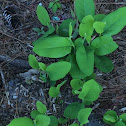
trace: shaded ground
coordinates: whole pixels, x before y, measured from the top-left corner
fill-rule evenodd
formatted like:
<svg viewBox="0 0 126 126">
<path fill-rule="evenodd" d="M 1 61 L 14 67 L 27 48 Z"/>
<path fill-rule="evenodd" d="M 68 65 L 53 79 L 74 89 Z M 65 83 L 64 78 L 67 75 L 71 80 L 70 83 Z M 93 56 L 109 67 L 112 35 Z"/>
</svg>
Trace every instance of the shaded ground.
<svg viewBox="0 0 126 126">
<path fill-rule="evenodd" d="M 57 104 L 55 104 L 55 100 L 48 97 L 49 84 L 45 84 L 37 79 L 38 75 L 36 71 L 32 71 L 32 75 L 26 74 L 25 73 L 25 77 L 19 73 L 27 72 L 30 68 L 17 65 L 10 65 L 15 59 L 27 61 L 27 58 L 30 53 L 34 53 L 32 51 L 31 43 L 38 38 L 37 33 L 32 30 L 32 28 L 41 27 L 41 25 L 37 19 L 35 10 L 39 2 L 43 2 L 43 6 L 48 7 L 49 1 L 33 0 L 21 0 L 9 1 L 0 0 L 0 7 L 2 10 L 0 10 L 0 56 L 9 56 L 10 60 L 6 62 L 1 60 L 0 65 L 0 75 L 1 73 L 0 82 L 0 126 L 6 126 L 14 117 L 30 116 L 30 112 L 35 108 L 35 101 L 39 100 L 44 102 L 48 108 L 48 114 L 52 114 L 58 117 L 62 116 L 63 109 L 69 104 L 78 100 L 77 98 L 71 95 L 71 89 L 69 85 L 65 85 L 61 91 L 61 97 L 58 101 L 64 101 L 64 103 L 60 102 Z M 126 110 L 121 108 L 126 107 L 126 29 L 124 28 L 122 32 L 115 36 L 114 35 L 114 40 L 119 44 L 119 48 L 115 52 L 110 55 L 110 57 L 113 61 L 115 69 L 111 73 L 105 74 L 99 71 L 96 71 L 97 76 L 97 80 L 104 88 L 103 92 L 102 92 L 100 97 L 92 106 L 94 109 L 94 111 L 101 121 L 103 115 L 106 110 L 111 109 L 116 110 L 119 114 L 123 112 L 122 110 Z M 17 9 L 17 15 L 20 17 L 19 20 L 21 22 L 21 26 L 20 26 L 15 29 L 13 29 L 7 26 L 5 21 L 2 15 L 3 10 L 7 5 L 15 5 Z M 122 6 L 126 6 L 126 3 L 123 2 L 123 0 L 108 0 L 96 0 L 97 13 L 108 13 Z M 61 18 L 61 19 L 65 19 L 70 18 L 70 7 L 73 7 L 73 3 L 69 0 L 61 0 L 62 6 L 62 10 L 57 11 L 57 14 L 53 14 L 51 10 L 48 10 L 50 17 L 57 16 Z M 38 57 L 38 59 L 42 61 L 47 63 L 49 62 L 53 62 L 53 60 L 46 59 L 42 59 Z M 97 123 L 91 118 L 93 124 L 88 124 L 88 126 L 94 126 L 98 125 L 99 119 Z M 62 22 L 62 20 L 58 22 L 51 20 L 54 24 Z M 5 84 L 3 83 L 5 78 Z M 100 123 L 99 126 L 103 126 Z"/>
</svg>

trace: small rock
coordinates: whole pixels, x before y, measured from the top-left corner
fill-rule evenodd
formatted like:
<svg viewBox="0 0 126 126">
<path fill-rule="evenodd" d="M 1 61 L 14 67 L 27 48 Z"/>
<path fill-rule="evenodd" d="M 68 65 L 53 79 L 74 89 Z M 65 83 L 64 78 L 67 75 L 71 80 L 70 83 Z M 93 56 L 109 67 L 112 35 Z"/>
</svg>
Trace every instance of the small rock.
<svg viewBox="0 0 126 126">
<path fill-rule="evenodd" d="M 13 95 L 13 99 L 17 99 L 17 98 L 16 94 L 14 97 Z"/>
</svg>

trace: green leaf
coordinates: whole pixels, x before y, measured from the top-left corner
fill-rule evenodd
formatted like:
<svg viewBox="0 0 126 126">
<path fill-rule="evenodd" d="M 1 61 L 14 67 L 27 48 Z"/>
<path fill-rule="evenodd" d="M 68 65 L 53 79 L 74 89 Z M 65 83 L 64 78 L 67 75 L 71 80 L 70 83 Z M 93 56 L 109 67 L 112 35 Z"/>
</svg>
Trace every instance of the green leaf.
<svg viewBox="0 0 126 126">
<path fill-rule="evenodd" d="M 34 119 L 40 114 L 42 114 L 37 110 L 33 110 L 31 113 L 31 117 Z"/>
<path fill-rule="evenodd" d="M 79 124 L 77 123 L 75 123 L 70 125 L 68 126 L 79 126 Z"/>
<path fill-rule="evenodd" d="M 58 119 L 54 116 L 49 116 L 50 118 L 50 122 L 49 126 L 58 126 Z"/>
<path fill-rule="evenodd" d="M 48 37 L 43 40 L 43 38 L 41 41 L 41 38 L 37 40 L 37 41 L 33 49 L 34 52 L 40 56 L 52 58 L 59 58 L 64 56 L 70 53 L 71 51 L 71 43 L 69 39 L 64 37 L 54 36 L 50 37 Z"/>
<path fill-rule="evenodd" d="M 63 81 L 63 82 L 57 85 L 57 89 L 60 90 L 61 86 L 63 86 L 66 82 L 66 80 Z"/>
<path fill-rule="evenodd" d="M 49 76 L 49 77 L 51 81 L 55 81 L 63 78 L 67 75 L 71 68 L 71 64 L 68 62 L 56 62 L 58 63 L 53 63 L 46 68 L 46 71 Z"/>
<path fill-rule="evenodd" d="M 59 35 L 65 37 L 69 37 L 69 25 L 71 22 L 72 28 L 73 29 L 74 29 L 76 21 L 71 19 L 67 19 L 63 21 L 60 25 L 58 31 L 59 29 Z"/>
<path fill-rule="evenodd" d="M 51 86 L 49 90 L 49 96 L 54 97 L 58 97 L 58 94 L 59 96 L 61 86 L 63 86 L 66 82 L 66 80 L 61 83 L 56 86 L 58 87 Z"/>
<path fill-rule="evenodd" d="M 123 114 L 122 113 L 119 117 L 120 120 L 124 123 L 125 123 L 126 126 L 126 113 Z"/>
<path fill-rule="evenodd" d="M 93 28 L 94 28 L 96 32 L 100 34 L 104 32 L 104 30 L 106 23 L 97 21 L 95 23 L 94 21 Z"/>
<path fill-rule="evenodd" d="M 45 71 L 47 66 L 43 63 L 41 62 L 37 63 L 39 64 L 39 68 L 43 71 Z"/>
<path fill-rule="evenodd" d="M 95 39 L 93 41 L 91 44 L 91 45 L 95 50 L 95 54 L 101 56 L 106 55 L 113 52 L 114 51 L 118 48 L 118 45 L 114 42 L 112 37 L 108 35 L 104 36 L 102 36 Z"/>
<path fill-rule="evenodd" d="M 46 26 L 48 26 L 50 23 L 50 19 L 48 13 L 45 8 L 40 5 L 38 5 L 37 8 L 37 16 L 39 20 L 41 23 L 42 24 Z"/>
<path fill-rule="evenodd" d="M 72 28 L 72 23 L 70 23 L 69 26 L 69 38 L 71 38 L 73 29 Z"/>
<path fill-rule="evenodd" d="M 37 61 L 35 56 L 31 54 L 30 54 L 28 58 L 29 58 L 29 65 L 34 69 L 39 69 L 38 61 Z"/>
<path fill-rule="evenodd" d="M 126 126 L 125 123 L 121 122 L 123 121 L 119 121 L 115 123 L 114 126 Z"/>
<path fill-rule="evenodd" d="M 76 45 L 76 49 L 81 46 L 83 46 L 81 45 L 85 42 L 84 41 L 82 38 L 77 38 L 74 42 L 75 47 Z"/>
<path fill-rule="evenodd" d="M 55 31 L 55 28 L 53 26 L 48 28 L 50 29 L 46 32 L 45 32 L 43 36 L 31 44 L 34 46 L 35 46 L 36 42 L 38 44 L 42 42 L 42 40 L 43 40 L 50 35 Z"/>
<path fill-rule="evenodd" d="M 92 79 L 93 80 L 90 80 L 84 83 L 82 90 L 79 95 L 78 97 L 81 99 L 83 99 L 87 101 L 92 102 L 97 100 L 101 91 L 100 87 L 98 83 Z"/>
<path fill-rule="evenodd" d="M 105 56 L 96 56 L 95 54 L 95 67 L 103 72 L 108 73 L 106 72 L 111 72 L 112 71 L 114 67 L 111 60 L 107 57 Z"/>
<path fill-rule="evenodd" d="M 117 113 L 115 111 L 111 110 L 110 110 L 106 112 L 103 117 L 103 121 L 107 124 L 112 125 L 117 122 L 118 118 Z"/>
<path fill-rule="evenodd" d="M 48 28 L 50 29 L 46 32 L 44 34 L 42 37 L 43 39 L 47 37 L 52 34 L 55 30 L 55 27 L 52 26 Z"/>
<path fill-rule="evenodd" d="M 87 81 L 92 79 L 96 80 L 96 75 L 97 74 L 93 73 L 89 76 L 88 76 L 83 80 Z"/>
<path fill-rule="evenodd" d="M 47 110 L 46 106 L 41 102 L 39 101 L 37 101 L 36 104 L 38 112 L 42 113 L 40 114 L 45 114 Z"/>
<path fill-rule="evenodd" d="M 69 119 L 65 118 L 62 117 L 58 119 L 58 121 L 60 124 L 64 124 L 68 122 L 68 120 Z"/>
<path fill-rule="evenodd" d="M 71 9 L 71 14 L 72 18 L 75 18 L 75 14 L 73 10 L 72 9 L 71 7 L 70 11 Z"/>
<path fill-rule="evenodd" d="M 84 109 L 84 104 L 83 103 L 75 102 L 71 103 L 73 104 L 68 105 L 64 111 L 64 116 L 68 118 L 73 119 L 77 118 L 78 113 L 83 107 Z"/>
<path fill-rule="evenodd" d="M 88 44 L 91 40 L 91 37 L 93 33 L 94 27 L 93 29 L 94 18 L 90 15 L 87 16 L 82 19 L 82 22 L 79 27 L 79 33 L 81 37 L 85 37 L 88 42 Z"/>
<path fill-rule="evenodd" d="M 58 8 L 61 9 L 61 4 L 60 3 L 56 3 Z"/>
<path fill-rule="evenodd" d="M 45 115 L 41 115 L 43 114 L 39 115 L 36 117 L 36 126 L 48 126 L 50 123 L 50 117 Z"/>
<path fill-rule="evenodd" d="M 58 8 L 56 2 L 52 7 L 53 12 L 56 13 L 56 12 Z"/>
<path fill-rule="evenodd" d="M 49 90 L 49 96 L 54 97 L 58 97 L 58 96 L 60 92 L 56 87 L 52 86 L 51 86 Z"/>
<path fill-rule="evenodd" d="M 90 121 L 88 119 L 91 113 L 92 109 L 90 108 L 83 108 L 85 109 L 81 109 L 78 114 L 77 118 L 80 123 L 80 126 L 84 126 L 83 125 L 88 123 Z"/>
<path fill-rule="evenodd" d="M 95 14 L 95 8 L 94 1 L 92 0 L 75 0 L 75 9 L 76 15 L 79 21 L 81 22 L 84 17 L 88 15 L 90 15 L 94 16 Z"/>
<path fill-rule="evenodd" d="M 55 86 L 56 85 L 56 81 L 50 81 L 50 86 Z"/>
<path fill-rule="evenodd" d="M 32 28 L 33 30 L 37 32 L 41 32 L 41 29 L 39 28 Z"/>
<path fill-rule="evenodd" d="M 110 115 L 105 115 L 104 117 L 104 121 L 105 120 L 109 121 L 114 124 L 116 122 L 116 118 Z"/>
<path fill-rule="evenodd" d="M 79 29 L 77 28 L 75 28 L 72 36 L 72 39 L 76 39 L 78 37 L 79 33 Z"/>
<path fill-rule="evenodd" d="M 84 79 L 86 76 L 79 68 L 76 61 L 76 57 L 73 53 L 73 55 L 69 55 L 70 59 L 68 60 L 71 64 L 71 68 L 70 72 L 69 72 L 73 79 Z"/>
<path fill-rule="evenodd" d="M 72 79 L 70 83 L 71 87 L 75 90 L 79 90 L 83 85 L 83 81 L 82 81 L 79 79 Z"/>
<path fill-rule="evenodd" d="M 104 34 L 107 34 L 114 35 L 118 33 L 123 29 L 126 24 L 126 17 L 125 19 L 126 13 L 126 7 L 121 7 L 123 8 L 120 8 L 113 12 L 107 15 L 103 20 L 103 22 L 106 22 L 106 26 L 104 32 Z"/>
<path fill-rule="evenodd" d="M 7 126 L 34 126 L 34 125 L 33 121 L 29 118 L 25 117 L 19 117 L 21 118 L 16 118 L 11 121 Z"/>
<path fill-rule="evenodd" d="M 93 104 L 93 102 L 88 101 L 84 100 L 84 102 L 83 102 L 85 106 L 89 105 L 88 106 Z"/>
<path fill-rule="evenodd" d="M 52 7 L 55 2 L 50 2 L 48 8 L 52 8 Z"/>
<path fill-rule="evenodd" d="M 101 21 L 107 16 L 104 14 L 98 14 L 94 16 L 95 21 Z"/>
<path fill-rule="evenodd" d="M 80 69 L 86 76 L 90 76 L 93 72 L 94 68 L 94 51 L 91 47 L 87 47 L 86 50 L 83 45 L 81 46 L 78 48 L 77 47 L 76 57 L 77 63 Z"/>
</svg>

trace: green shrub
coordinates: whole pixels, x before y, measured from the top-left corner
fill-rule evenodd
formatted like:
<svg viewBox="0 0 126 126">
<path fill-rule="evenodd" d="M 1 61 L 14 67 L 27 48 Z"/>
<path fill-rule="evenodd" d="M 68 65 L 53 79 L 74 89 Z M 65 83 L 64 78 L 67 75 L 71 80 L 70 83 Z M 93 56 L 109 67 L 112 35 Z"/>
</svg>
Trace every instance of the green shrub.
<svg viewBox="0 0 126 126">
<path fill-rule="evenodd" d="M 113 41 L 112 36 L 120 32 L 126 24 L 126 17 L 125 19 L 126 11 L 126 7 L 122 7 L 111 13 L 107 15 L 99 14 L 95 15 L 95 6 L 93 0 L 75 0 L 75 10 L 77 18 L 64 20 L 60 25 L 56 27 L 52 26 L 50 22 L 50 18 L 46 10 L 42 5 L 38 5 L 37 10 L 37 15 L 39 20 L 41 24 L 48 27 L 48 31 L 44 33 L 45 34 L 33 43 L 33 47 L 34 45 L 33 51 L 38 55 L 43 57 L 54 58 L 58 58 L 59 60 L 58 62 L 47 65 L 36 60 L 35 56 L 29 54 L 29 63 L 32 68 L 40 70 L 46 72 L 39 77 L 46 82 L 51 82 L 49 83 L 54 85 L 50 87 L 49 94 L 52 97 L 58 97 L 59 95 L 61 86 L 65 84 L 66 80 L 59 84 L 60 85 L 55 86 L 56 81 L 62 79 L 69 74 L 72 78 L 70 83 L 72 90 L 73 95 L 78 95 L 78 98 L 82 100 L 81 104 L 80 102 L 75 102 L 67 106 L 64 112 L 64 117 L 62 117 L 57 120 L 56 117 L 46 115 L 46 107 L 41 102 L 37 102 L 37 110 L 34 110 L 31 114 L 31 116 L 34 120 L 34 125 L 39 126 L 58 126 L 58 123 L 64 124 L 70 119 L 78 119 L 77 123 L 72 124 L 69 126 L 82 126 L 88 123 L 88 118 L 91 113 L 92 109 L 85 107 L 89 105 L 93 102 L 97 100 L 103 88 L 95 81 L 95 77 L 94 68 L 95 67 L 105 73 L 113 71 L 113 65 L 111 60 L 106 56 L 114 51 L 118 48 L 118 45 Z M 116 126 L 125 126 L 125 121 L 124 115 L 119 116 L 120 120 L 118 120 L 117 114 L 113 111 L 108 111 L 104 116 L 104 121 L 108 124 L 113 124 Z M 17 120 L 14 126 L 20 126 L 16 124 L 19 123 L 18 119 L 14 119 L 8 126 L 11 126 L 14 120 Z M 29 118 L 27 125 L 33 125 L 28 123 L 32 123 Z M 50 3 L 51 8 L 52 7 L 53 3 Z"/>
</svg>

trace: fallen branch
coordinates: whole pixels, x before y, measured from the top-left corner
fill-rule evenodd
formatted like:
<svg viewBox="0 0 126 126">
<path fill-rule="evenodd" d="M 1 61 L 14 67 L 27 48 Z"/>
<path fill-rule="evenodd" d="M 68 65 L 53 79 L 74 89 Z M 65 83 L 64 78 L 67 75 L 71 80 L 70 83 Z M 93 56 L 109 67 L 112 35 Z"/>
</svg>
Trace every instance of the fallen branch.
<svg viewBox="0 0 126 126">
<path fill-rule="evenodd" d="M 22 68 L 26 69 L 30 69 L 31 67 L 29 65 L 28 61 L 20 59 L 12 59 L 12 58 L 8 56 L 0 55 L 0 63 L 3 62 L 7 64 L 11 67 Z"/>
</svg>

